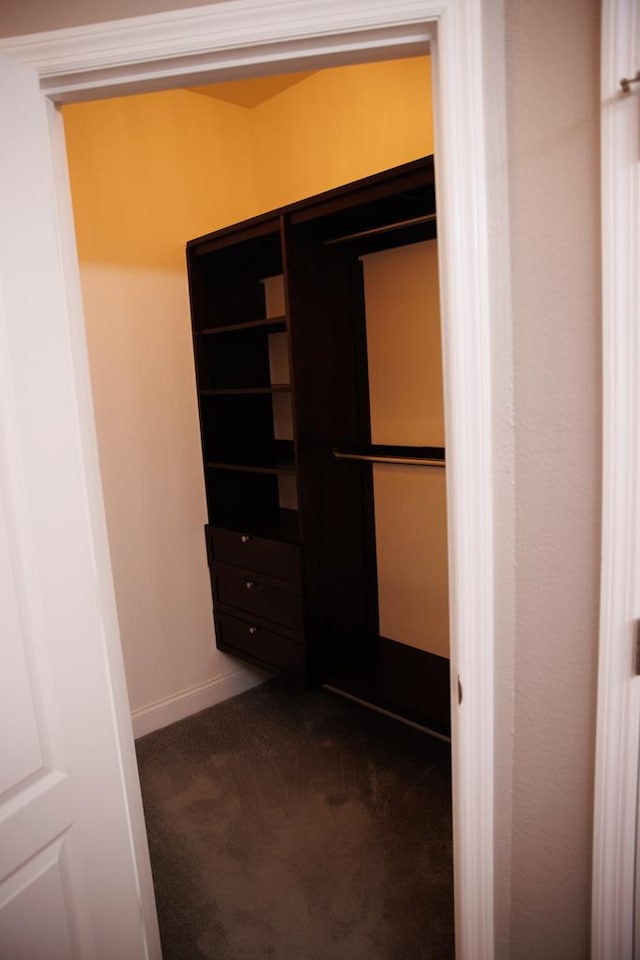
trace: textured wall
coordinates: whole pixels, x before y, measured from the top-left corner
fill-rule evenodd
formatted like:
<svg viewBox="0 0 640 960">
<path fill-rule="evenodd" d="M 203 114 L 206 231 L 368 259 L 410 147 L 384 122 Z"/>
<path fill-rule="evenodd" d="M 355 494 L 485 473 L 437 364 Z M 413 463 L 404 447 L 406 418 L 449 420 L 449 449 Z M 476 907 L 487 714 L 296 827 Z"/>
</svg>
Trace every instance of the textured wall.
<svg viewBox="0 0 640 960">
<path fill-rule="evenodd" d="M 601 388 L 600 383 L 599 191 L 599 3 L 595 0 L 512 0 L 507 5 L 508 126 L 516 431 L 516 621 L 513 780 L 513 836 L 511 872 L 511 957 L 521 960 L 583 960 L 588 957 L 599 558 Z"/>
<path fill-rule="evenodd" d="M 130 704 L 132 712 L 217 680 L 216 693 L 234 692 L 263 680 L 262 673 L 247 670 L 214 647 L 211 597 L 203 533 L 206 512 L 184 272 L 86 262 L 80 266 L 93 394 L 113 574 Z M 194 709 L 204 706 L 197 700 Z"/>
<path fill-rule="evenodd" d="M 0 36 L 10 36 L 82 25 L 172 10 L 208 5 L 217 0 L 54 0 L 25 0 L 4 0 L 0 7 Z"/>
</svg>

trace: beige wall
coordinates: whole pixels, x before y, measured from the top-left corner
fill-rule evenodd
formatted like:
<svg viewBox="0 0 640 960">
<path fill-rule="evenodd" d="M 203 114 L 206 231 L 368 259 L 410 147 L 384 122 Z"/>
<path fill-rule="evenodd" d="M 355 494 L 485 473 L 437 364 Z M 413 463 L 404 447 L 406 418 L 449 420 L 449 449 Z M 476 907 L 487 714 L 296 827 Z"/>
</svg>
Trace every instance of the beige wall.
<svg viewBox="0 0 640 960">
<path fill-rule="evenodd" d="M 255 204 L 250 129 L 245 109 L 182 91 L 119 99 L 63 109 L 78 243 L 97 434 L 115 588 L 131 711 L 145 711 L 135 726 L 142 732 L 254 684 L 264 677 L 215 649 L 203 526 L 206 516 L 185 269 L 184 239 L 247 213 Z M 211 182 L 228 184 L 223 194 L 211 191 Z"/>
<path fill-rule="evenodd" d="M 81 272 L 100 457 L 115 588 L 131 708 L 135 710 L 237 668 L 236 663 L 213 648 L 211 602 L 202 527 L 205 510 L 191 351 L 184 320 L 187 309 L 183 274 L 165 270 L 86 263 Z M 141 361 L 141 351 L 153 361 Z"/>
<path fill-rule="evenodd" d="M 22 34 L 56 29 L 148 14 L 175 9 L 182 9 L 206 5 L 217 0 L 54 0 L 4 0 L 0 5 L 0 36 L 16 36 Z"/>
<path fill-rule="evenodd" d="M 437 240 L 433 240 L 362 256 L 366 313 L 368 371 L 372 443 L 441 446 L 445 445 Z M 449 657 L 448 581 L 445 471 L 440 467 L 376 464 L 373 473 L 380 635 L 444 657 Z"/>
<path fill-rule="evenodd" d="M 511 948 L 501 955 L 519 960 L 583 960 L 588 957 L 599 559 L 601 386 L 600 381 L 599 194 L 598 138 L 599 4 L 596 0 L 511 0 L 507 5 L 507 78 L 516 437 L 516 614 L 514 736 L 512 779 Z M 500 830 L 500 796 L 496 819 Z"/>
</svg>

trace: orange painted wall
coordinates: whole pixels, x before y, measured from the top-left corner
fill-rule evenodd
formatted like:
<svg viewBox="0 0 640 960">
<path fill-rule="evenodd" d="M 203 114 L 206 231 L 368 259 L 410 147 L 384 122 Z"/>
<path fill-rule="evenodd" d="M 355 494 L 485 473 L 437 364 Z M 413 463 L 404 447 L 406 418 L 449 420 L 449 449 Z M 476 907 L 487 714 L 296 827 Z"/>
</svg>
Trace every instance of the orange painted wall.
<svg viewBox="0 0 640 960">
<path fill-rule="evenodd" d="M 180 90 L 71 105 L 63 109 L 78 248 L 81 261 L 184 270 L 184 244 L 187 239 L 253 214 L 256 207 L 252 135 L 249 110 Z"/>
<path fill-rule="evenodd" d="M 70 105 L 63 107 L 79 254 L 82 261 L 183 269 L 185 240 L 273 208 L 433 152 L 434 144 L 429 57 L 321 70 L 250 109 L 184 90 Z"/>
<path fill-rule="evenodd" d="M 264 210 L 283 205 L 434 152 L 430 58 L 422 57 L 324 70 L 316 73 L 253 109 L 253 134 L 256 165 L 257 200 Z"/>
</svg>

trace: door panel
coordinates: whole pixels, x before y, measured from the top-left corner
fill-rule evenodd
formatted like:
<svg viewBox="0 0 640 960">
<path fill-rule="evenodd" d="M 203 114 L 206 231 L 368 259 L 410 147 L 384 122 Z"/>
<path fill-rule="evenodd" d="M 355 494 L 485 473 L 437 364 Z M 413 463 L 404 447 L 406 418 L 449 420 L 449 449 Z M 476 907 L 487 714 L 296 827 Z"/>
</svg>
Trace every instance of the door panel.
<svg viewBox="0 0 640 960">
<path fill-rule="evenodd" d="M 7 731 L 17 724 L 22 733 L 20 739 L 9 739 L 0 774 L 0 796 L 29 775 L 35 773 L 42 765 L 42 753 L 40 749 L 34 700 L 29 680 L 26 660 L 25 639 L 21 626 L 7 532 L 6 513 L 3 502 L 0 498 L 0 635 L 3 639 L 3 668 L 0 674 L 0 729 Z"/>
<path fill-rule="evenodd" d="M 0 956 L 18 960 L 65 960 L 73 955 L 71 926 L 68 921 L 69 907 L 65 893 L 65 880 L 60 853 L 66 839 L 62 838 L 52 843 L 25 863 L 8 879 L 0 887 L 0 915 L 2 919 L 0 930 Z"/>
<path fill-rule="evenodd" d="M 35 660 L 35 651 L 21 614 L 25 599 L 14 559 L 18 552 L 17 545 L 10 540 L 5 490 L 0 482 L 0 633 L 3 643 L 3 669 L 0 682 L 0 720 L 4 731 L 0 783 L 0 879 L 0 957 L 9 959 L 67 958 L 91 949 L 90 943 L 78 944 L 72 951 L 72 930 L 78 926 L 70 893 L 73 885 L 64 882 L 60 853 L 64 843 L 70 843 L 68 831 L 73 819 L 74 805 L 68 775 L 40 731 L 48 722 L 47 698 L 29 666 Z M 0 465 L 7 466 L 6 435 L 0 429 Z"/>
<path fill-rule="evenodd" d="M 0 953 L 1 960 L 69 960 L 140 960 L 160 956 L 139 790 L 113 596 L 102 500 L 91 493 L 100 488 L 81 311 L 75 254 L 69 241 L 71 217 L 60 119 L 43 98 L 35 72 L 0 56 L 0 88 L 12 94 L 0 98 L 0 517 L 0 634 L 3 658 L 0 685 Z"/>
</svg>

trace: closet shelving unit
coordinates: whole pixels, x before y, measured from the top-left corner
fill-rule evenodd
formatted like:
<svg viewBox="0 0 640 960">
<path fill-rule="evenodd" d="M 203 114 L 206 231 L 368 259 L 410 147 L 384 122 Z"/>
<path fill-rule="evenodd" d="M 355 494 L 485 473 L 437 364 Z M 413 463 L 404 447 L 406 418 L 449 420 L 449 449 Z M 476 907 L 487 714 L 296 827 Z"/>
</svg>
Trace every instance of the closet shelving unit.
<svg viewBox="0 0 640 960">
<path fill-rule="evenodd" d="M 433 158 L 427 157 L 188 242 L 187 251 L 196 374 L 208 516 L 206 535 L 218 648 L 258 665 L 283 672 L 302 684 L 326 682 L 353 695 L 446 732 L 448 721 L 448 661 L 379 637 L 372 471 L 376 450 L 372 447 L 367 372 L 366 323 L 360 255 L 436 237 Z M 444 462 L 444 449 L 420 448 L 413 455 Z"/>
</svg>

